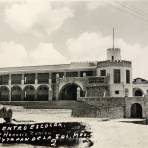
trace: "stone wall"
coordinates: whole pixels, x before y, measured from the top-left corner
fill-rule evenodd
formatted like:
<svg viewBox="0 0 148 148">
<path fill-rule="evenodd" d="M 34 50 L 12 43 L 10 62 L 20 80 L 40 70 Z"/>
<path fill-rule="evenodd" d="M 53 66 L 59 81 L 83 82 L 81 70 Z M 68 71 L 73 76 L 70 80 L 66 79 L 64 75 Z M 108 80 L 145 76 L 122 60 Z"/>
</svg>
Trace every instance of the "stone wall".
<svg viewBox="0 0 148 148">
<path fill-rule="evenodd" d="M 77 117 L 82 117 L 97 118 L 112 118 L 110 119 L 119 118 L 124 118 L 124 107 L 122 106 L 120 107 L 104 107 L 88 108 L 76 108 L 72 110 L 72 116 Z"/>
<path fill-rule="evenodd" d="M 114 97 L 105 97 L 99 98 L 101 97 L 81 97 L 77 99 L 80 101 L 82 101 L 90 105 L 93 105 L 97 107 L 116 107 L 125 106 L 125 98 L 123 97 L 118 97 L 120 98 Z"/>
<path fill-rule="evenodd" d="M 73 116 L 84 117 L 89 117 L 106 118 L 124 118 L 125 114 L 125 98 L 119 98 L 115 97 L 113 98 L 107 97 L 103 98 L 95 97 L 80 97 L 78 100 L 90 105 L 92 107 L 88 108 L 77 108 L 73 110 L 72 114 Z"/>
<path fill-rule="evenodd" d="M 117 97 L 107 97 L 103 98 L 95 97 L 81 97 L 77 99 L 82 102 L 88 104 L 91 106 L 90 108 L 76 109 L 73 111 L 73 115 L 76 116 L 92 117 L 105 118 L 131 118 L 131 115 L 132 105 L 137 104 L 138 104 L 141 106 L 142 110 L 142 118 L 148 118 L 148 95 L 143 96 L 145 97 Z M 137 113 L 135 114 L 138 114 L 138 108 L 136 109 L 135 107 Z"/>
</svg>

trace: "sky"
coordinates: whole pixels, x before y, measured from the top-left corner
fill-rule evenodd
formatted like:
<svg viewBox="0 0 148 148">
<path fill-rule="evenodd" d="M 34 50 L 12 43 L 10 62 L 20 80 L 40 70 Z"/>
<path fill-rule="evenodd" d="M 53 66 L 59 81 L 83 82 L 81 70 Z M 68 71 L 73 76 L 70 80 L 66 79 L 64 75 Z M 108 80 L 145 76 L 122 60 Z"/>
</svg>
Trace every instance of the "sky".
<svg viewBox="0 0 148 148">
<path fill-rule="evenodd" d="M 121 55 L 122 59 L 132 61 L 133 69 L 133 78 L 140 77 L 148 79 L 148 70 L 147 66 L 148 60 L 148 1 L 140 0 L 93 0 L 89 1 L 81 0 L 66 1 L 61 0 L 57 1 L 52 0 L 0 0 L 0 67 L 24 66 L 37 65 L 47 65 L 67 63 L 74 61 L 95 61 L 106 60 L 106 49 L 112 47 L 112 34 L 113 26 L 115 29 L 115 47 L 121 49 Z"/>
</svg>

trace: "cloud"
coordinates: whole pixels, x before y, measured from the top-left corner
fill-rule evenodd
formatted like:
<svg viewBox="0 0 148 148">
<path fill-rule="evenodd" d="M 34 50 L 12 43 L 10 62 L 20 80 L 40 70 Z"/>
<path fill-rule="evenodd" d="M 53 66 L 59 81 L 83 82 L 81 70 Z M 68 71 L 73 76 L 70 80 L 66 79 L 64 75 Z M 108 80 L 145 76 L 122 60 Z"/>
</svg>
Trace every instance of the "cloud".
<svg viewBox="0 0 148 148">
<path fill-rule="evenodd" d="M 123 2 L 124 1 L 124 2 L 129 1 L 127 2 L 131 1 L 135 1 L 134 0 L 91 0 L 93 1 L 88 1 L 86 5 L 86 6 L 88 9 L 89 10 L 94 10 L 100 7 L 104 6 L 108 4 L 114 4 L 114 5 L 119 2 Z"/>
<path fill-rule="evenodd" d="M 105 37 L 98 32 L 99 33 L 93 32 L 86 32 L 81 34 L 76 38 L 72 38 L 68 40 L 66 44 L 69 52 L 70 58 L 73 61 L 90 61 L 94 60 L 97 61 L 102 60 L 106 60 L 106 49 L 112 47 L 112 36 L 105 36 Z M 121 48 L 121 53 L 122 59 L 132 61 L 133 65 L 133 73 L 134 77 L 140 77 L 148 78 L 148 69 L 144 67 L 146 66 L 145 65 L 148 61 L 147 57 L 148 51 L 148 46 L 144 47 L 141 47 L 140 44 L 136 43 L 137 44 L 130 44 L 126 42 L 121 38 L 117 38 L 116 40 L 115 38 L 115 47 L 120 48 Z"/>
<path fill-rule="evenodd" d="M 109 37 L 104 37 L 104 39 L 100 33 L 91 32 L 93 33 L 91 33 L 86 32 L 82 34 L 77 38 L 73 38 L 68 40 L 66 44 L 67 44 L 67 47 L 70 53 L 71 59 L 74 60 L 96 60 L 100 59 L 101 60 L 105 59 L 105 52 L 106 48 L 110 47 L 112 45 L 111 38 Z"/>
<path fill-rule="evenodd" d="M 67 59 L 58 52 L 51 43 L 40 43 L 37 48 L 32 51 L 33 52 L 28 52 L 25 48 L 25 47 L 19 44 L 12 42 L 1 42 L 0 45 L 0 67 L 5 67 L 20 66 L 24 66 L 31 65 L 29 66 L 36 65 L 48 65 L 55 64 L 68 63 Z"/>
<path fill-rule="evenodd" d="M 104 1 L 100 0 L 102 1 L 91 1 L 87 2 L 87 5 L 86 5 L 89 10 L 94 10 L 101 6 L 105 5 L 107 1 L 106 0 Z"/>
<path fill-rule="evenodd" d="M 101 33 L 91 32 L 86 32 L 75 38 L 68 39 L 66 45 L 67 45 L 67 49 L 69 52 L 69 60 L 68 59 L 58 52 L 58 50 L 54 47 L 52 43 L 42 42 L 34 49 L 29 52 L 23 45 L 15 43 L 16 42 L 1 42 L 0 45 L 0 67 L 5 67 L 35 65 L 47 65 L 58 64 L 69 63 L 70 59 L 72 61 L 90 61 L 94 60 L 98 61 L 102 60 L 106 60 L 106 49 L 112 47 L 112 38 L 113 37 L 109 36 L 104 37 Z M 130 44 L 126 42 L 121 38 L 119 38 L 115 40 L 115 47 L 120 47 L 121 51 L 122 59 L 132 61 L 133 65 L 133 73 L 134 77 L 140 77 L 147 78 L 148 80 L 148 70 L 145 65 L 148 61 L 147 57 L 148 51 L 148 46 L 142 47 L 138 43 L 136 44 Z"/>
<path fill-rule="evenodd" d="M 42 65 L 47 64 L 45 65 L 59 64 L 68 63 L 68 62 L 67 58 L 60 54 L 54 47 L 51 43 L 40 43 L 37 48 L 37 49 L 30 53 L 30 56 L 31 62 L 34 66 L 34 64 L 38 65 Z"/>
<path fill-rule="evenodd" d="M 13 42 L 3 42 L 1 43 L 0 44 L 0 66 L 3 67 L 7 67 L 17 65 L 15 66 L 23 65 L 25 60 L 27 56 L 27 53 L 24 47 L 18 44 L 16 44 Z"/>
<path fill-rule="evenodd" d="M 65 6 L 58 7 L 54 6 L 54 8 L 49 0 L 25 0 L 16 3 L 12 3 L 8 5 L 8 6 L 5 10 L 5 20 L 8 25 L 14 30 L 18 33 L 31 32 L 35 34 L 45 33 L 49 34 L 56 30 L 60 28 L 66 19 L 73 17 L 73 12 L 69 7 Z"/>
</svg>

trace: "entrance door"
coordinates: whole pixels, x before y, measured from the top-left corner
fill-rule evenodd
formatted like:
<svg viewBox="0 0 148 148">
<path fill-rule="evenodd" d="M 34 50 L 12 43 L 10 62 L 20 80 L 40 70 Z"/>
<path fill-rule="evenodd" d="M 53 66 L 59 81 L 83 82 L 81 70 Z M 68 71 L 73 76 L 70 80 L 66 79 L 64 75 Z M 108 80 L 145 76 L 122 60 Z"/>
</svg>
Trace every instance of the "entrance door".
<svg viewBox="0 0 148 148">
<path fill-rule="evenodd" d="M 140 104 L 136 103 L 134 104 L 132 104 L 131 109 L 131 118 L 142 118 L 142 106 Z"/>
<path fill-rule="evenodd" d="M 78 85 L 77 85 L 73 83 L 72 84 L 68 84 L 63 87 L 60 92 L 59 99 L 62 100 L 77 100 L 77 91 Z"/>
</svg>

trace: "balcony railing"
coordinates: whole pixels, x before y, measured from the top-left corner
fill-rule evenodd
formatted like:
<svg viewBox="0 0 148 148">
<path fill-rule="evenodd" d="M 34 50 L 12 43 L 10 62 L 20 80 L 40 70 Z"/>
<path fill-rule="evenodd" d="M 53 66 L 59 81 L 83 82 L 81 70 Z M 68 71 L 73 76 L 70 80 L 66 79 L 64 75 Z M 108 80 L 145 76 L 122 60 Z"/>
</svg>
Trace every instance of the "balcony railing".
<svg viewBox="0 0 148 148">
<path fill-rule="evenodd" d="M 107 81 L 106 77 L 88 77 L 88 81 L 90 84 L 95 83 L 106 83 Z"/>
<path fill-rule="evenodd" d="M 88 76 L 84 77 L 69 77 L 59 78 L 59 81 L 62 82 L 73 82 L 78 81 L 85 82 L 86 85 L 90 85 L 97 84 L 95 85 L 100 84 L 107 84 L 108 80 L 107 78 L 109 77 L 100 77 L 92 76 L 86 77 Z"/>
</svg>

